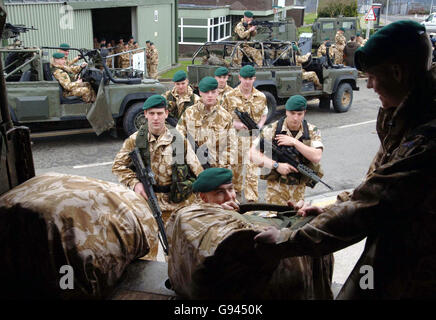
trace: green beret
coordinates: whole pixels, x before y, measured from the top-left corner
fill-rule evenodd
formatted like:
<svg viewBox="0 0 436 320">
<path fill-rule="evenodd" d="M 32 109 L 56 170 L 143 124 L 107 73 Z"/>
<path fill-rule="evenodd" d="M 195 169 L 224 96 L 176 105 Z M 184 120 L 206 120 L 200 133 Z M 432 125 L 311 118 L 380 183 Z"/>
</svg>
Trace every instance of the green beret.
<svg viewBox="0 0 436 320">
<path fill-rule="evenodd" d="M 53 58 L 58 59 L 64 58 L 65 56 L 65 54 L 60 52 L 53 53 Z"/>
<path fill-rule="evenodd" d="M 214 75 L 217 76 L 224 76 L 229 74 L 229 70 L 225 67 L 220 67 L 216 69 Z"/>
<path fill-rule="evenodd" d="M 198 87 L 200 92 L 206 92 L 217 89 L 218 87 L 218 83 L 216 79 L 210 76 L 206 76 L 208 77 L 204 77 L 199 83 Z"/>
<path fill-rule="evenodd" d="M 329 37 L 324 38 L 325 41 L 328 41 L 329 39 Z"/>
<path fill-rule="evenodd" d="M 299 95 L 294 95 L 288 99 L 285 106 L 286 110 L 291 111 L 303 111 L 307 109 L 307 102 L 305 98 L 303 96 Z"/>
<path fill-rule="evenodd" d="M 245 11 L 244 14 L 245 17 L 252 18 L 254 16 L 252 12 L 250 11 Z"/>
<path fill-rule="evenodd" d="M 339 27 L 339 30 L 345 32 L 345 30 L 342 26 L 340 29 Z"/>
<path fill-rule="evenodd" d="M 177 71 L 174 75 L 172 79 L 174 81 L 172 82 L 177 82 L 184 81 L 187 77 L 187 75 L 185 71 L 181 70 Z"/>
<path fill-rule="evenodd" d="M 356 36 L 360 36 L 360 32 L 356 32 Z"/>
<path fill-rule="evenodd" d="M 375 66 L 390 60 L 394 57 L 402 56 L 412 60 L 416 54 L 416 48 L 420 48 L 419 43 L 421 42 L 420 35 L 425 34 L 426 30 L 424 26 L 417 22 L 410 20 L 400 20 L 395 22 L 391 23 L 380 29 L 369 38 L 365 45 L 356 50 L 355 56 L 355 63 L 357 70 L 366 71 L 371 67 Z M 407 51 L 403 49 L 407 47 Z"/>
<path fill-rule="evenodd" d="M 167 102 L 165 98 L 163 96 L 159 95 L 156 94 L 149 97 L 145 102 L 143 106 L 143 110 L 146 110 L 152 108 L 164 108 L 167 106 Z"/>
<path fill-rule="evenodd" d="M 65 43 L 63 43 L 58 46 L 61 48 L 66 49 L 70 49 L 70 48 L 69 44 Z"/>
<path fill-rule="evenodd" d="M 254 67 L 250 65 L 246 65 L 240 69 L 240 73 L 239 73 L 241 77 L 246 78 L 250 78 L 254 76 L 255 76 L 256 71 Z"/>
<path fill-rule="evenodd" d="M 226 168 L 208 168 L 200 173 L 197 178 L 193 185 L 193 192 L 208 192 L 217 189 L 220 185 L 227 184 L 231 183 L 233 175 L 232 171 Z"/>
</svg>

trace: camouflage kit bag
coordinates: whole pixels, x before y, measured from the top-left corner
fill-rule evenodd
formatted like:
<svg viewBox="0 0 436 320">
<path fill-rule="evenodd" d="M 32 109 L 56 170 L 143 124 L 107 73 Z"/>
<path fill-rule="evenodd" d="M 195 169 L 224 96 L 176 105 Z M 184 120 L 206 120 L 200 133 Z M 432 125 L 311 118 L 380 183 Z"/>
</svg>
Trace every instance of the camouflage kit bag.
<svg viewBox="0 0 436 320">
<path fill-rule="evenodd" d="M 3 289 L 0 297 L 12 298 L 14 297 L 67 299 L 76 298 L 104 298 L 109 295 L 126 268 L 131 262 L 146 255 L 147 259 L 156 259 L 158 248 L 157 225 L 146 203 L 133 191 L 114 183 L 86 177 L 54 173 L 46 173 L 33 178 L 8 191 L 0 197 L 0 280 Z M 62 277 L 67 274 L 72 275 L 71 283 Z M 61 284 L 68 285 L 67 291 Z"/>
</svg>

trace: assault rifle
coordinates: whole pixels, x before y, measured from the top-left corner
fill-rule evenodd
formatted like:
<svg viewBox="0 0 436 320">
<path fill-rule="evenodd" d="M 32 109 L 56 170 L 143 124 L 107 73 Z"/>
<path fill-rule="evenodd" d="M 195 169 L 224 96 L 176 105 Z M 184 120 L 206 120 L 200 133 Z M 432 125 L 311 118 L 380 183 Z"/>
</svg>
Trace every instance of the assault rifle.
<svg viewBox="0 0 436 320">
<path fill-rule="evenodd" d="M 298 172 L 307 177 L 316 183 L 320 182 L 333 191 L 333 188 L 321 180 L 321 178 L 317 175 L 315 171 L 303 164 L 298 160 L 298 156 L 297 152 L 295 148 L 289 147 L 280 147 L 274 143 L 272 143 L 264 139 L 261 140 L 261 146 L 263 143 L 264 149 L 270 148 L 272 152 L 277 158 L 279 162 L 285 162 L 291 165 L 298 170 Z"/>
<path fill-rule="evenodd" d="M 201 148 L 202 153 L 205 158 L 208 159 L 208 149 L 207 147 L 202 145 L 200 148 L 197 143 L 189 132 L 187 130 L 187 139 L 190 143 L 192 148 L 194 149 L 194 153 L 197 154 L 197 150 Z M 167 117 L 166 122 L 175 128 L 177 125 L 177 119 L 171 116 Z M 203 169 L 207 169 L 211 167 L 209 163 L 209 162 L 204 163 L 204 164 L 200 162 L 202 165 Z"/>
<path fill-rule="evenodd" d="M 259 129 L 259 128 L 255 121 L 251 118 L 247 112 L 242 112 L 237 108 L 236 107 L 234 111 L 243 124 L 247 127 L 250 132 L 254 129 L 260 130 Z"/>
<path fill-rule="evenodd" d="M 138 178 L 143 185 L 148 199 L 147 201 L 154 217 L 157 223 L 159 231 L 158 238 L 162 245 L 164 251 L 167 256 L 168 254 L 168 242 L 164 226 L 162 219 L 162 213 L 160 208 L 158 202 L 156 195 L 153 189 L 153 185 L 156 185 L 154 174 L 151 169 L 150 165 L 145 166 L 143 161 L 138 147 L 134 147 L 136 148 L 131 152 L 129 154 L 135 168 L 136 174 Z"/>
<path fill-rule="evenodd" d="M 14 25 L 10 23 L 6 23 L 3 31 L 1 35 L 2 39 L 6 40 L 7 39 L 17 38 L 20 34 L 20 33 L 24 33 L 30 30 L 39 30 L 33 27 L 27 27 L 23 25 Z"/>
</svg>

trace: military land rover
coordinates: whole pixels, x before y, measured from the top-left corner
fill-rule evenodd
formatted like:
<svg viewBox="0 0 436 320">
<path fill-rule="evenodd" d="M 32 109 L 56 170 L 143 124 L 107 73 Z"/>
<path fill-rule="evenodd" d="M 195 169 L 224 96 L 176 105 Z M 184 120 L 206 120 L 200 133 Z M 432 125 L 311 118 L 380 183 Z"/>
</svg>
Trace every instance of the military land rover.
<svg viewBox="0 0 436 320">
<path fill-rule="evenodd" d="M 63 89 L 53 75 L 50 69 L 50 52 L 62 48 L 54 47 L 23 47 L 18 41 L 18 45 L 0 48 L 0 53 L 5 59 L 4 72 L 8 97 L 8 105 L 12 120 L 15 125 L 24 125 L 30 128 L 32 132 L 84 128 L 91 126 L 97 134 L 107 130 L 114 132 L 123 132 L 128 135 L 136 131 L 145 120 L 142 110 L 142 105 L 147 98 L 154 94 L 162 94 L 166 88 L 157 80 L 145 78 L 143 71 L 131 69 L 121 70 L 107 68 L 105 61 L 106 50 L 89 50 L 70 47 L 70 51 L 78 53 L 88 65 L 82 69 L 79 75 L 82 80 L 89 82 L 97 95 L 95 103 L 86 103 L 79 97 L 63 97 Z M 9 30 L 15 26 L 7 25 Z"/>
<path fill-rule="evenodd" d="M 266 95 L 268 106 L 268 113 L 267 124 L 274 118 L 277 104 L 298 93 L 309 100 L 317 98 L 320 102 L 318 107 L 329 110 L 331 101 L 336 112 L 346 112 L 351 107 L 353 99 L 353 90 L 359 90 L 356 82 L 358 71 L 354 68 L 334 64 L 328 56 L 310 58 L 302 67 L 296 65 L 296 53 L 294 49 L 295 42 L 285 41 L 253 41 L 251 42 L 209 42 L 198 48 L 192 59 L 192 64 L 188 66 L 188 75 L 190 83 L 196 88 L 200 80 L 206 76 L 213 76 L 215 70 L 220 66 L 227 66 L 230 72 L 229 85 L 233 87 L 237 86 L 239 82 L 238 78 L 239 70 L 243 65 L 250 64 L 256 68 L 256 80 L 254 84 L 255 88 L 261 91 Z M 262 52 L 263 66 L 258 66 L 244 51 L 244 45 L 250 45 Z M 315 89 L 314 83 L 303 79 L 303 71 L 315 71 L 322 85 L 322 90 Z M 239 49 L 243 54 L 242 65 L 236 64 L 234 58 Z M 201 64 L 195 64 L 196 59 L 202 59 Z"/>
<path fill-rule="evenodd" d="M 361 30 L 359 21 L 359 17 L 336 17 L 330 18 L 324 17 L 320 17 L 315 20 L 312 25 L 312 46 L 315 48 L 319 47 L 323 42 L 325 38 L 329 38 L 329 40 L 334 41 L 336 33 L 341 27 L 345 29 L 344 36 L 348 39 L 352 36 L 356 36 L 356 33 Z"/>
</svg>

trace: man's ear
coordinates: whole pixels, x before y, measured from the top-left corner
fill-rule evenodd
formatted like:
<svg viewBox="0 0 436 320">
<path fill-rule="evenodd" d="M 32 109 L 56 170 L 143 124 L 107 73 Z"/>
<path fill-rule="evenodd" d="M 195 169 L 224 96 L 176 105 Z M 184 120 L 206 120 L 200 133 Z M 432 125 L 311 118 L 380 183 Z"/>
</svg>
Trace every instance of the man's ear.
<svg viewBox="0 0 436 320">
<path fill-rule="evenodd" d="M 394 79 L 395 80 L 399 83 L 402 83 L 404 80 L 405 79 L 404 74 L 404 70 L 397 64 L 393 64 L 391 67 L 392 71 L 392 75 Z"/>
</svg>

